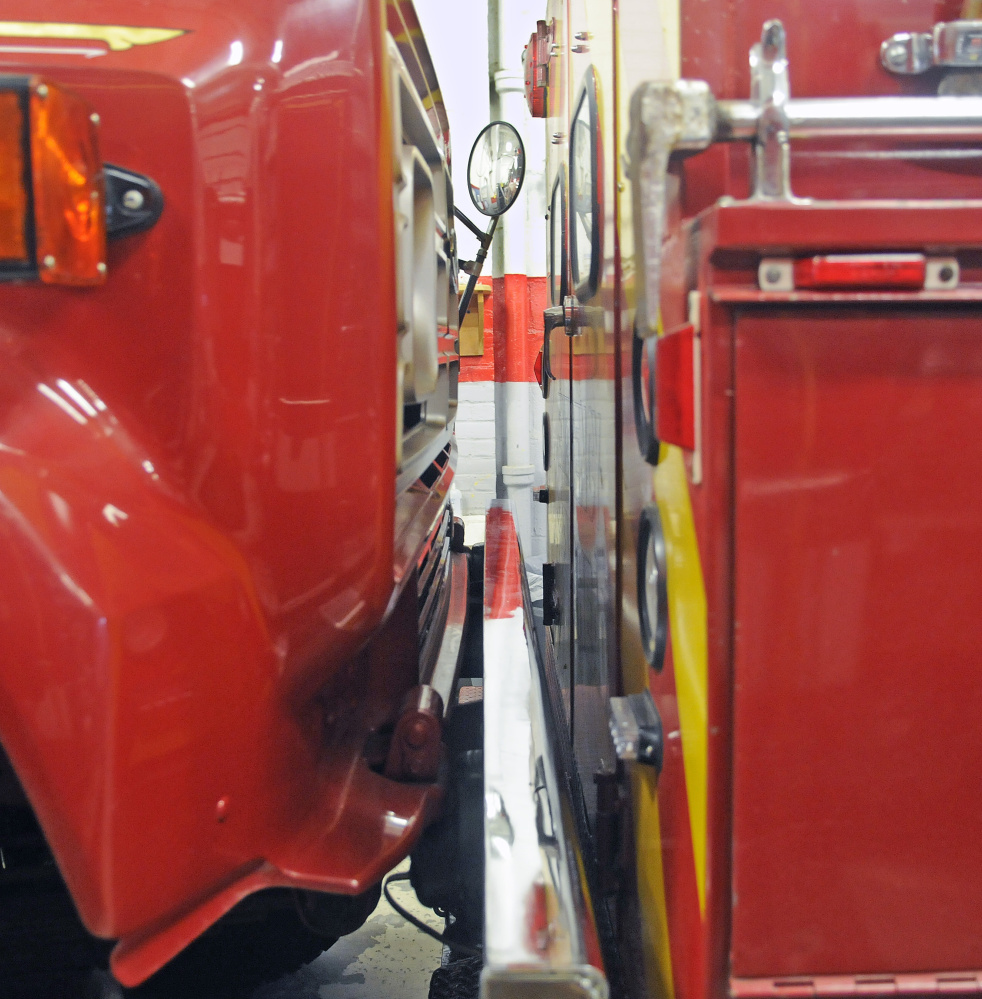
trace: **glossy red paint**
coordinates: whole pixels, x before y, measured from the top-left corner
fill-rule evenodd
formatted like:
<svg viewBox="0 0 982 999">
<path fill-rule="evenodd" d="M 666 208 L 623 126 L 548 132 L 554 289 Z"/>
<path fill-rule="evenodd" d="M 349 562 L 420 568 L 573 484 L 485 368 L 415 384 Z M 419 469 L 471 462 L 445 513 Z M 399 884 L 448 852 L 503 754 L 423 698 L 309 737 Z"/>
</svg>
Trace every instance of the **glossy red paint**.
<svg viewBox="0 0 982 999">
<path fill-rule="evenodd" d="M 691 451 L 695 449 L 695 395 L 694 350 L 696 343 L 693 324 L 687 324 L 658 338 L 656 359 L 655 430 L 658 440 L 667 444 L 674 444 Z"/>
<path fill-rule="evenodd" d="M 519 542 L 512 513 L 504 506 L 492 505 L 488 511 L 486 522 L 486 546 L 487 558 L 485 568 L 485 618 L 492 619 L 510 617 L 522 604 Z"/>
<path fill-rule="evenodd" d="M 264 5 L 170 2 L 140 7 L 102 0 L 85 6 L 87 22 L 180 30 L 168 40 L 113 49 L 96 36 L 68 55 L 46 38 L 4 44 L 4 72 L 42 72 L 85 97 L 99 113 L 104 160 L 152 176 L 165 192 L 165 211 L 153 230 L 110 245 L 106 286 L 89 290 L 7 285 L 0 290 L 0 543 L 6 568 L 0 588 L 5 652 L 0 669 L 0 737 L 37 812 L 84 920 L 98 935 L 121 938 L 113 966 L 127 985 L 140 981 L 246 893 L 273 884 L 347 893 L 362 892 L 404 855 L 440 798 L 435 785 L 402 785 L 371 772 L 360 756 L 366 732 L 393 716 L 405 691 L 418 681 L 414 638 L 390 612 L 411 590 L 397 590 L 446 497 L 452 465 L 430 490 L 395 493 L 395 324 L 391 157 L 384 37 L 387 17 L 406 54 L 414 54 L 412 7 L 353 0 L 315 6 L 289 0 Z M 42 5 L 0 3 L 0 20 L 77 21 L 79 6 L 56 0 Z M 432 68 L 423 52 L 410 67 L 424 84 Z M 430 112 L 446 132 L 438 100 Z"/>
<path fill-rule="evenodd" d="M 968 675 L 943 671 L 945 641 L 972 643 L 977 632 L 970 613 L 977 555 L 966 490 L 979 470 L 966 428 L 954 426 L 979 404 L 973 315 L 945 292 L 793 292 L 778 300 L 757 290 L 755 264 L 763 231 L 798 252 L 790 233 L 811 248 L 857 245 L 916 248 L 931 245 L 951 209 L 948 205 L 897 208 L 844 204 L 819 206 L 733 206 L 716 209 L 699 219 L 700 284 L 706 295 L 702 322 L 707 378 L 703 391 L 706 473 L 703 487 L 691 489 L 710 602 L 710 724 L 735 683 L 733 965 L 736 975 L 799 975 L 913 970 L 911 965 L 958 969 L 979 963 L 968 939 L 979 928 L 955 932 L 944 914 L 949 901 L 954 922 L 964 926 L 982 874 L 965 862 L 971 841 L 972 795 L 954 796 L 928 776 L 952 734 L 924 705 L 965 714 L 956 740 L 963 788 L 982 762 L 968 723 L 974 696 Z M 830 574 L 825 589 L 805 572 L 810 559 L 837 550 L 824 518 L 859 532 L 900 516 L 914 531 L 919 520 L 960 536 L 966 561 L 950 566 L 958 596 L 914 584 L 894 566 L 879 566 L 850 601 Z M 726 558 L 727 517 L 705 518 L 713 480 L 730 451 L 719 414 L 730 408 L 726 384 L 714 380 L 732 354 L 732 325 L 736 323 L 736 648 L 733 680 L 716 623 L 725 619 L 726 585 L 714 571 L 712 558 Z M 855 663 L 830 685 L 821 680 L 814 641 L 794 639 L 803 622 L 822 618 L 816 634 L 836 635 L 850 604 L 862 642 Z M 932 907 L 929 891 L 919 907 L 916 930 L 899 918 L 887 884 L 924 885 L 950 884 L 955 871 L 966 892 Z M 713 772 L 711 739 L 711 808 L 718 815 L 708 885 L 718 889 L 726 858 L 720 813 L 728 796 L 726 770 Z M 788 483 L 822 478 L 809 473 L 815 448 L 845 476 L 826 498 L 808 493 L 796 504 Z M 947 232 L 978 246 L 977 205 L 962 204 L 963 214 Z M 910 643 L 912 630 L 920 633 L 919 666 L 905 673 L 886 648 Z M 908 680 L 919 674 L 923 689 L 888 698 L 897 669 Z M 760 562 L 785 577 L 769 586 L 753 566 Z M 948 619 L 960 614 L 940 636 L 921 621 Z M 922 455 L 931 470 L 920 476 L 911 468 L 911 452 Z M 898 760 L 903 733 L 910 733 L 917 748 Z M 857 881 L 878 871 L 883 879 L 858 891 Z M 712 923 L 711 944 L 722 936 L 726 921 Z M 728 971 L 729 960 L 717 952 L 716 976 Z M 979 300 L 979 286 L 966 284 L 959 293 Z M 848 508 L 825 505 L 837 492 Z M 939 369 L 926 363 L 928 354 L 944 359 Z M 807 700 L 801 685 L 813 685 L 815 699 Z M 926 754 L 919 781 L 917 752 Z M 819 433 L 827 419 L 836 433 Z M 918 596 L 916 616 L 907 593 Z M 926 807 L 904 807 L 914 797 Z"/>
<path fill-rule="evenodd" d="M 982 410 L 982 321 L 976 312 L 942 306 L 844 308 L 813 305 L 744 311 L 736 319 L 736 580 L 733 968 L 741 976 L 962 969 L 982 966 L 982 864 L 976 831 L 982 822 L 982 797 L 974 792 L 982 765 L 982 733 L 975 721 L 982 707 L 982 644 L 976 611 L 982 600 L 982 513 L 977 496 L 982 464 L 975 428 Z"/>
<path fill-rule="evenodd" d="M 493 300 L 492 325 L 494 340 L 494 376 L 496 381 L 531 382 L 536 381 L 533 369 L 535 357 L 542 345 L 543 328 L 542 319 L 548 293 L 547 278 L 513 274 L 494 279 L 492 296 L 487 301 Z"/>
</svg>

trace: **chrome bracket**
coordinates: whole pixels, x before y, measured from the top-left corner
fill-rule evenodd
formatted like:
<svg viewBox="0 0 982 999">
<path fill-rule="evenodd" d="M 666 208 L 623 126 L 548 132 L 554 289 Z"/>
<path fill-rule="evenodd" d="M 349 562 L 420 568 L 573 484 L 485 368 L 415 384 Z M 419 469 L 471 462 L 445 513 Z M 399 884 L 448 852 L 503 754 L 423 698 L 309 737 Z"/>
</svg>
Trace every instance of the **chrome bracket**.
<svg viewBox="0 0 982 999">
<path fill-rule="evenodd" d="M 609 728 L 618 759 L 652 765 L 660 773 L 663 764 L 664 746 L 662 722 L 650 691 L 646 689 L 641 693 L 620 697 L 610 697 Z"/>
<path fill-rule="evenodd" d="M 764 23 L 760 42 L 750 49 L 751 89 L 751 101 L 760 107 L 754 148 L 755 170 L 752 200 L 793 200 L 790 182 L 790 127 L 787 109 L 790 91 L 785 29 L 781 21 L 774 19 Z"/>
</svg>

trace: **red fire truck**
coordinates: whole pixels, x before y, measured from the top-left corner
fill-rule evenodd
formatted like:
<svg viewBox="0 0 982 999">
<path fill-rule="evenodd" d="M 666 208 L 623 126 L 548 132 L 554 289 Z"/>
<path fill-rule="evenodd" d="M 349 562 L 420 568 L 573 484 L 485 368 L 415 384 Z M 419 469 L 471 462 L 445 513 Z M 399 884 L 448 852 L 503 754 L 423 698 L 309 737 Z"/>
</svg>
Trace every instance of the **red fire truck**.
<svg viewBox="0 0 982 999">
<path fill-rule="evenodd" d="M 45 962 L 37 937 L 55 935 L 56 961 L 90 961 L 73 907 L 91 935 L 116 942 L 111 967 L 124 985 L 138 984 L 233 909 L 238 962 L 281 969 L 311 957 L 364 920 L 378 899 L 380 878 L 408 853 L 444 799 L 442 728 L 453 703 L 469 584 L 460 525 L 447 502 L 456 459 L 458 283 L 447 117 L 411 2 L 360 0 L 332 4 L 184 2 L 146 4 L 0 3 L 0 560 L 0 985 Z M 474 155 L 485 213 L 496 217 L 518 191 L 522 153 L 494 126 Z"/>
<path fill-rule="evenodd" d="M 624 994 L 699 999 L 966 993 L 982 991 L 982 501 L 982 270 L 982 13 L 973 2 L 830 0 L 826 3 L 549 0 L 525 53 L 529 105 L 546 128 L 551 298 L 542 353 L 550 556 L 544 572 L 544 637 L 540 643 L 522 593 L 511 514 L 495 510 L 488 526 L 484 680 L 487 898 L 482 977 L 486 996 Z"/>
<path fill-rule="evenodd" d="M 647 995 L 699 999 L 982 991 L 981 627 L 982 455 L 974 423 L 982 413 L 980 160 L 982 23 L 972 2 L 832 0 L 825 4 L 550 0 L 526 53 L 530 106 L 547 128 L 550 288 L 542 358 L 550 551 L 538 624 L 508 508 L 489 512 L 484 574 L 482 698 L 448 722 L 464 634 L 468 571 L 446 502 L 454 461 L 457 296 L 446 118 L 409 3 L 88 5 L 0 7 L 0 264 L 8 283 L 0 295 L 0 502 L 3 506 L 0 893 L 8 949 L 27 911 L 49 928 L 60 877 L 90 932 L 117 942 L 111 965 L 123 983 L 138 983 L 248 898 L 282 964 L 355 927 L 375 901 L 381 876 L 412 849 L 416 892 L 448 917 L 447 938 L 488 997 Z M 520 182 L 515 147 L 490 141 L 473 199 L 496 217 Z"/>
</svg>

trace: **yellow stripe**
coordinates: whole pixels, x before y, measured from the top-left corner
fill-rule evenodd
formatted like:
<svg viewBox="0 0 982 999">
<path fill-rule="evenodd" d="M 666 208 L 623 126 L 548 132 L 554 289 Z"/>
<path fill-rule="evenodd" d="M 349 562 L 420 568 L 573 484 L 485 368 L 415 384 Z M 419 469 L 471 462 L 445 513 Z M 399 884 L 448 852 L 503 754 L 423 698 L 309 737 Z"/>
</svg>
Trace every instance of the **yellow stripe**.
<svg viewBox="0 0 982 999">
<path fill-rule="evenodd" d="M 705 914 L 707 777 L 707 648 L 705 591 L 682 452 L 678 447 L 662 445 L 660 462 L 654 474 L 655 489 L 666 542 L 669 618 L 693 850 L 700 914 Z"/>
<path fill-rule="evenodd" d="M 645 977 L 651 995 L 660 999 L 675 999 L 664 882 L 659 813 L 657 799 L 657 779 L 650 767 L 634 766 L 631 773 L 634 813 L 636 865 L 639 902 L 643 922 L 647 924 L 643 929 Z"/>
<path fill-rule="evenodd" d="M 97 40 L 106 43 L 111 50 L 122 51 L 138 45 L 147 45 L 166 41 L 184 34 L 184 29 L 178 29 L 73 23 L 0 21 L 0 36 L 32 39 Z"/>
</svg>

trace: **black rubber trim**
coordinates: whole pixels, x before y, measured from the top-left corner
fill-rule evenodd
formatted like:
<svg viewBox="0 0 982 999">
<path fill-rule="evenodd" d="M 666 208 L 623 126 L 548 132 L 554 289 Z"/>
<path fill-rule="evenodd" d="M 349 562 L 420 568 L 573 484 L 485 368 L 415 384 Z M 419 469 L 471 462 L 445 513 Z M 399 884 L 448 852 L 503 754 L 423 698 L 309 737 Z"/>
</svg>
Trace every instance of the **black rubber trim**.
<svg viewBox="0 0 982 999">
<path fill-rule="evenodd" d="M 116 239 L 151 229 L 159 219 L 164 209 L 164 197 L 159 185 L 149 177 L 108 163 L 104 167 L 106 198 L 106 239 Z M 138 207 L 127 207 L 125 201 L 132 193 L 143 199 Z"/>
<path fill-rule="evenodd" d="M 655 432 L 654 421 L 655 386 L 655 369 L 657 345 L 657 337 L 641 338 L 635 326 L 632 343 L 632 381 L 635 428 L 640 452 L 645 461 L 654 466 L 658 464 L 660 444 Z M 647 357 L 647 372 L 643 363 Z"/>
</svg>

